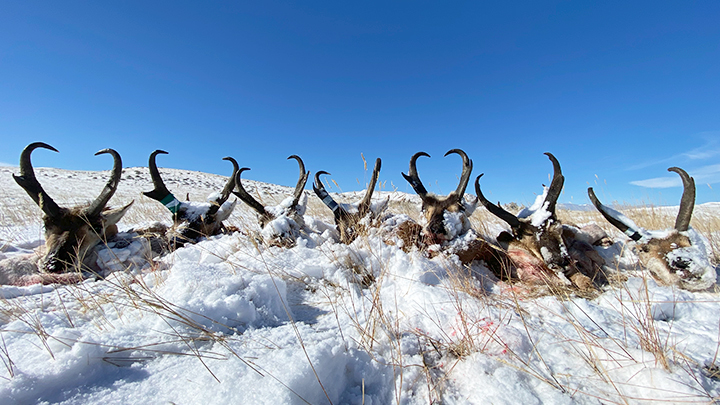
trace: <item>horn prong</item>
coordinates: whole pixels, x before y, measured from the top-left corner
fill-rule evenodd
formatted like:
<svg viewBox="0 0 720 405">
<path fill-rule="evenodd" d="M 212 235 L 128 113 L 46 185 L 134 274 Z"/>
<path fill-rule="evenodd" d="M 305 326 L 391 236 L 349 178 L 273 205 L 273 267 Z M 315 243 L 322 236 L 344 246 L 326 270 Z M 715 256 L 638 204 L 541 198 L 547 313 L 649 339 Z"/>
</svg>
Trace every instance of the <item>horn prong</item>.
<svg viewBox="0 0 720 405">
<path fill-rule="evenodd" d="M 476 177 L 475 184 L 475 188 L 477 199 L 481 202 L 484 207 L 494 215 L 507 223 L 514 229 L 520 227 L 520 222 L 518 218 L 514 215 L 505 210 L 498 205 L 496 205 L 487 200 L 481 191 L 479 182 L 480 178 L 485 174 L 483 173 Z"/>
<path fill-rule="evenodd" d="M 417 159 L 421 156 L 430 157 L 430 155 L 425 152 L 416 152 L 411 158 L 409 166 L 409 170 L 408 174 L 401 173 L 403 176 L 410 184 L 414 190 L 421 198 L 425 198 L 427 191 L 420 179 L 417 172 L 416 163 Z"/>
<path fill-rule="evenodd" d="M 457 154 L 461 156 L 463 161 L 463 169 L 457 189 L 455 191 L 456 198 L 458 198 L 458 201 L 462 200 L 470 178 L 472 172 L 473 166 L 473 162 L 463 150 L 459 149 L 452 149 L 445 154 L 446 157 L 450 154 Z"/>
<path fill-rule="evenodd" d="M 260 215 L 266 215 L 266 211 L 263 205 L 261 204 L 245 190 L 242 184 L 241 180 L 241 176 L 242 172 L 250 170 L 250 168 L 244 167 L 237 171 L 236 176 L 236 184 L 235 189 L 233 193 L 244 202 L 252 208 L 256 210 Z"/>
<path fill-rule="evenodd" d="M 118 152 L 113 149 L 108 148 L 95 152 L 95 156 L 103 154 L 110 154 L 113 158 L 113 168 L 110 179 L 109 179 L 101 193 L 84 211 L 89 219 L 99 215 L 105 207 L 110 199 L 114 194 L 117 189 L 122 173 L 122 160 Z"/>
</svg>

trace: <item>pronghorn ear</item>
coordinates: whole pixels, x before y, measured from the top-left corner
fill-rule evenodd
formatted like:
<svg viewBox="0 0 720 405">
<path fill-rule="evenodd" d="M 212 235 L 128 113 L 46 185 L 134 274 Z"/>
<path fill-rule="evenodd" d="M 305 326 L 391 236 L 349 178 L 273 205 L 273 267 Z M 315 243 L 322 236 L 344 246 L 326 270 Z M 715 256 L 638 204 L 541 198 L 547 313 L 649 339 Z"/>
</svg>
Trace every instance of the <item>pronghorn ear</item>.
<svg viewBox="0 0 720 405">
<path fill-rule="evenodd" d="M 510 233 L 506 231 L 502 231 L 497 237 L 497 242 L 504 248 L 502 249 L 508 250 L 509 243 L 517 239 Z"/>
<path fill-rule="evenodd" d="M 103 220 L 105 226 L 114 225 L 126 214 L 127 210 L 131 207 L 134 202 L 134 200 L 128 204 L 124 207 L 115 209 L 107 210 L 101 213 Z"/>
</svg>

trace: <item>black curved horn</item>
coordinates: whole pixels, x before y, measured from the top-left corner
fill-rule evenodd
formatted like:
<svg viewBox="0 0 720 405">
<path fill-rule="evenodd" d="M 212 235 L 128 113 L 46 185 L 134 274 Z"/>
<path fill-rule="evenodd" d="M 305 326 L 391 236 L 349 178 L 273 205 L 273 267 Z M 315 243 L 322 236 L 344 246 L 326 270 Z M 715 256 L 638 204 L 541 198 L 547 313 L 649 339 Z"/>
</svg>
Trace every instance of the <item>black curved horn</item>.
<svg viewBox="0 0 720 405">
<path fill-rule="evenodd" d="M 409 171 L 408 175 L 401 173 L 403 176 L 410 184 L 416 193 L 422 198 L 423 198 L 427 195 L 427 191 L 419 178 L 417 171 L 416 164 L 417 159 L 421 156 L 431 157 L 430 155 L 424 152 L 416 152 L 411 158 L 409 166 Z"/>
<path fill-rule="evenodd" d="M 308 170 L 306 173 L 304 163 L 300 157 L 296 155 L 291 155 L 286 159 L 293 159 L 297 160 L 299 167 L 299 178 L 294 191 L 293 198 L 293 202 L 291 207 L 295 208 L 299 202 L 303 192 L 310 173 Z"/>
<path fill-rule="evenodd" d="M 61 209 L 47 193 L 43 189 L 39 182 L 37 181 L 31 161 L 31 155 L 34 150 L 38 148 L 44 148 L 58 153 L 57 149 L 43 142 L 34 142 L 25 147 L 21 153 L 20 160 L 20 176 L 12 174 L 14 179 L 20 187 L 22 187 L 33 200 L 48 217 L 55 218 L 59 216 Z"/>
<path fill-rule="evenodd" d="M 85 210 L 85 213 L 88 218 L 92 218 L 98 216 L 105 207 L 110 199 L 114 194 L 117 189 L 122 173 L 122 161 L 119 153 L 112 149 L 109 148 L 98 151 L 95 155 L 106 154 L 111 154 L 114 162 L 111 176 L 101 193 Z"/>
<path fill-rule="evenodd" d="M 241 180 L 241 176 L 242 172 L 246 171 L 251 169 L 244 167 L 237 171 L 236 176 L 236 190 L 233 190 L 233 194 L 234 194 L 244 202 L 248 205 L 254 209 L 261 215 L 266 215 L 267 213 L 263 205 L 256 200 L 246 191 L 242 185 Z"/>
<path fill-rule="evenodd" d="M 479 179 L 485 174 L 480 174 L 475 181 L 475 189 L 478 200 L 482 203 L 484 207 L 494 215 L 507 223 L 514 229 L 518 228 L 520 226 L 520 222 L 518 218 L 514 215 L 508 212 L 499 206 L 492 203 L 487 200 L 482 193 L 479 184 Z"/>
<path fill-rule="evenodd" d="M 154 188 L 151 192 L 143 192 L 143 194 L 150 198 L 161 201 L 170 194 L 161 177 L 156 164 L 156 156 L 159 154 L 168 154 L 168 152 L 161 150 L 155 150 L 150 154 L 148 165 L 151 177 L 153 182 Z"/>
<path fill-rule="evenodd" d="M 233 169 L 232 173 L 227 182 L 221 193 L 221 199 L 217 201 L 219 205 L 222 205 L 229 197 L 235 187 L 236 181 L 236 175 L 239 170 L 239 166 L 237 162 L 234 158 L 228 156 L 221 159 L 231 162 Z"/>
<path fill-rule="evenodd" d="M 555 217 L 555 213 L 556 205 L 558 199 L 562 191 L 564 183 L 564 177 L 562 174 L 560 165 L 557 159 L 550 152 L 543 153 L 548 156 L 551 161 L 553 165 L 553 169 L 554 173 L 545 201 L 548 202 L 548 206 L 547 210 L 551 213 L 553 218 Z"/>
<path fill-rule="evenodd" d="M 463 160 L 463 169 L 457 189 L 455 190 L 455 194 L 460 202 L 464 195 L 472 172 L 473 166 L 472 160 L 468 158 L 467 154 L 461 149 L 453 149 L 449 151 L 443 156 L 447 156 L 450 154 L 457 154 L 461 156 Z"/>
<path fill-rule="evenodd" d="M 679 174 L 682 180 L 684 189 L 680 204 L 679 210 L 675 224 L 675 229 L 681 232 L 687 231 L 688 230 L 694 207 L 696 194 L 695 182 L 693 178 L 689 176 L 687 172 L 678 167 L 670 167 L 668 170 Z"/>
<path fill-rule="evenodd" d="M 314 177 L 313 189 L 315 193 L 322 201 L 327 207 L 331 209 L 335 217 L 337 218 L 343 215 L 347 214 L 346 210 L 337 203 L 329 194 L 326 190 L 320 179 L 320 175 L 330 175 L 330 173 L 323 171 L 317 171 Z"/>
<path fill-rule="evenodd" d="M 641 239 L 642 235 L 640 230 L 631 228 L 629 225 L 623 222 L 617 218 L 597 199 L 592 186 L 588 190 L 588 195 L 593 204 L 596 208 L 608 222 L 624 233 L 632 239 L 632 240 L 637 241 Z"/>
<path fill-rule="evenodd" d="M 232 192 L 235 188 L 236 180 L 236 175 L 239 169 L 239 166 L 237 162 L 234 158 L 228 156 L 221 159 L 228 161 L 233 165 L 233 169 L 232 173 L 222 191 L 220 196 L 211 206 L 207 213 L 208 217 L 218 212 L 221 207 L 227 200 Z"/>
</svg>

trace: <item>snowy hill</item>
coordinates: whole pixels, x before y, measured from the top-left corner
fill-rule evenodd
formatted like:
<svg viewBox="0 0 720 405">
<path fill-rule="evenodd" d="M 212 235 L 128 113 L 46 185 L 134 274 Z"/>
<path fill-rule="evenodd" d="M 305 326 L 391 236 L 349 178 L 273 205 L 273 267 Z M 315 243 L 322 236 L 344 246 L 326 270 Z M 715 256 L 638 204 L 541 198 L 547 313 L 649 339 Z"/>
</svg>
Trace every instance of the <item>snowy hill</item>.
<svg viewBox="0 0 720 405">
<path fill-rule="evenodd" d="M 321 232 L 312 232 L 291 248 L 263 246 L 255 237 L 258 227 L 255 214 L 240 202 L 229 221 L 242 232 L 212 238 L 179 250 L 136 271 L 114 273 L 106 279 L 67 286 L 0 287 L 0 395 L 3 404 L 47 403 L 318 404 L 426 404 L 430 403 L 521 404 L 680 403 L 712 403 L 720 399 L 720 297 L 717 292 L 690 292 L 659 285 L 635 264 L 637 259 L 616 231 L 617 243 L 601 252 L 617 271 L 610 285 L 591 295 L 542 295 L 525 286 L 498 281 L 482 266 L 463 267 L 455 256 L 427 257 L 386 244 L 376 231 L 347 245 L 337 244 Z M 11 256 L 43 243 L 39 209 L 10 176 L 19 169 L 0 166 L 0 255 Z M 139 194 L 152 188 L 147 168 L 125 168 L 118 190 L 108 205 L 116 207 L 135 199 L 135 205 L 120 223 L 123 231 L 155 221 L 170 223 L 170 214 L 160 204 Z M 97 196 L 109 173 L 37 168 L 36 173 L 45 190 L 61 205 L 81 203 Z M 226 177 L 175 169 L 160 169 L 168 187 L 179 198 L 199 201 L 224 187 Z M 390 211 L 417 217 L 420 208 L 417 196 L 396 192 L 376 192 L 373 200 L 391 199 Z M 265 203 L 280 201 L 291 194 L 292 188 L 245 180 L 246 189 Z M 479 207 L 472 219 L 475 228 L 491 237 L 506 226 Z M 309 191 L 308 223 L 331 222 L 330 211 Z M 561 216 L 577 223 L 595 222 L 610 230 L 593 211 L 562 212 Z M 707 222 L 719 216 L 720 203 L 699 205 L 695 217 Z M 654 216 L 674 215 L 678 207 L 638 207 Z M 363 193 L 345 193 L 344 201 L 357 201 Z M 718 239 L 718 228 L 705 237 Z"/>
</svg>

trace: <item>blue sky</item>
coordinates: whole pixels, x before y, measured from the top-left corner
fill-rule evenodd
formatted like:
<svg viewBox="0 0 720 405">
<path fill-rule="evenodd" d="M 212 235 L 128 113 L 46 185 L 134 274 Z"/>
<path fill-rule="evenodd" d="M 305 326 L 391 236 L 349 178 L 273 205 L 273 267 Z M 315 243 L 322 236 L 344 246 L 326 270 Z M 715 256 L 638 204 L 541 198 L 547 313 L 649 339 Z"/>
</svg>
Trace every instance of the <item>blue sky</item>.
<svg viewBox="0 0 720 405">
<path fill-rule="evenodd" d="M 463 148 L 474 161 L 474 175 L 483 173 L 482 190 L 493 201 L 530 203 L 548 180 L 552 165 L 542 152 L 552 152 L 560 160 L 566 179 L 562 202 L 587 203 L 586 187 L 593 185 L 601 200 L 677 205 L 682 190 L 670 166 L 681 166 L 697 178 L 699 203 L 720 199 L 720 2 L 472 2 L 447 4 L 439 2 L 27 2 L 2 2 L 0 18 L 0 162 L 16 165 L 22 147 L 33 141 L 46 141 L 60 150 L 60 154 L 39 150 L 34 155 L 35 165 L 84 170 L 110 169 L 110 158 L 92 153 L 109 146 L 121 152 L 125 166 L 144 166 L 151 151 L 162 148 L 171 154 L 159 156 L 158 165 L 228 175 L 232 167 L 220 158 L 229 155 L 251 169 L 247 178 L 291 186 L 297 181 L 297 166 L 286 156 L 300 154 L 310 171 L 327 170 L 344 191 L 361 189 L 367 179 L 360 153 L 372 164 L 376 156 L 383 159 L 381 178 L 387 189 L 413 192 L 399 173 L 407 170 L 410 155 L 422 149 L 433 156 L 418 161 L 419 175 L 430 191 L 446 194 L 455 188 L 462 164 L 459 156 L 442 157 L 448 149 Z"/>
</svg>

